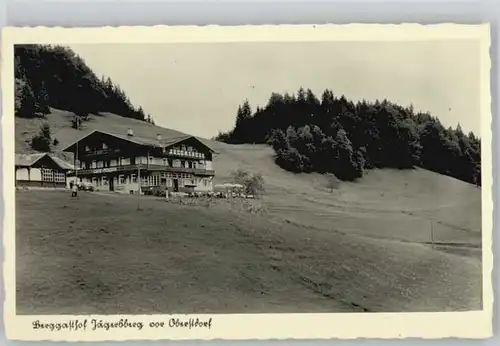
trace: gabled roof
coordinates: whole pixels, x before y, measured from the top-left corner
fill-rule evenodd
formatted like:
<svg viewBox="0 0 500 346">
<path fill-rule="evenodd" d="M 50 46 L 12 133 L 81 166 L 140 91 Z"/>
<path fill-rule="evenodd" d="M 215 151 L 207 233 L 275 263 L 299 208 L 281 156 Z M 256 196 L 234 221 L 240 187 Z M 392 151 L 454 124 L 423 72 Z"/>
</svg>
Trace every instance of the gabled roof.
<svg viewBox="0 0 500 346">
<path fill-rule="evenodd" d="M 93 131 L 84 136 L 62 150 L 72 152 L 74 147 L 77 143 L 90 136 L 96 133 L 101 133 L 107 135 L 126 141 L 140 145 L 162 148 L 171 146 L 175 144 L 190 138 L 194 139 L 214 153 L 217 152 L 212 148 L 194 136 L 190 135 L 184 135 L 172 137 L 162 138 L 159 142 L 155 135 L 155 138 L 136 136 L 137 135 L 130 136 L 122 134 L 113 133 L 100 130 L 93 130 Z"/>
<path fill-rule="evenodd" d="M 46 155 L 48 155 L 45 153 L 39 153 L 35 154 L 15 154 L 15 165 L 17 166 L 21 166 L 30 167 L 40 159 Z"/>
<path fill-rule="evenodd" d="M 132 136 L 125 135 L 107 132 L 97 130 L 93 132 L 99 132 L 127 141 L 135 143 L 141 145 L 156 147 L 164 147 L 169 146 L 181 141 L 189 138 L 194 136 L 184 135 L 176 137 L 165 138 L 160 141 L 157 140 L 157 138 L 148 138 L 134 135 Z"/>
<path fill-rule="evenodd" d="M 75 166 L 57 157 L 49 155 L 56 163 L 57 164 L 63 169 L 70 170 L 74 170 L 75 168 Z"/>
<path fill-rule="evenodd" d="M 28 167 L 32 166 L 41 159 L 46 156 L 56 163 L 62 170 L 70 170 L 75 169 L 73 165 L 57 157 L 50 155 L 46 153 L 38 153 L 36 154 L 15 154 L 15 166 Z"/>
</svg>

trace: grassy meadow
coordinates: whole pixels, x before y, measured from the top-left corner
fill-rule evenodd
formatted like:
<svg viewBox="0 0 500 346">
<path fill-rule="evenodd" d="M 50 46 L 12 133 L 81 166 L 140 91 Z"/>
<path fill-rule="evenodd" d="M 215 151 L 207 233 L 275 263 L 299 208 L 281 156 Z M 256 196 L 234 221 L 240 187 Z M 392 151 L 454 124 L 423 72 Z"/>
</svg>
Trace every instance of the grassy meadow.
<svg viewBox="0 0 500 346">
<path fill-rule="evenodd" d="M 270 147 L 257 145 L 231 145 L 205 140 L 219 152 L 214 161 L 217 183 L 228 182 L 230 173 L 239 167 L 262 173 L 266 182 L 266 193 L 261 201 L 266 211 L 265 215 L 256 215 L 227 206 L 179 205 L 156 198 L 82 192 L 77 199 L 71 199 L 69 191 L 16 191 L 16 254 L 17 308 L 19 314 L 90 314 L 334 312 L 400 312 L 473 310 L 481 308 L 482 275 L 481 256 L 481 191 L 475 186 L 424 170 L 372 170 L 356 183 L 341 183 L 339 188 L 331 193 L 325 187 L 325 178 L 317 174 L 295 174 L 281 170 L 274 164 Z M 96 116 L 80 131 L 69 127 L 71 114 L 55 110 L 47 117 L 61 148 L 96 128 L 112 132 L 125 132 L 129 126 L 137 133 L 168 131 L 145 123 L 112 115 Z M 16 118 L 16 152 L 29 152 L 27 139 L 38 130 L 40 120 Z"/>
</svg>

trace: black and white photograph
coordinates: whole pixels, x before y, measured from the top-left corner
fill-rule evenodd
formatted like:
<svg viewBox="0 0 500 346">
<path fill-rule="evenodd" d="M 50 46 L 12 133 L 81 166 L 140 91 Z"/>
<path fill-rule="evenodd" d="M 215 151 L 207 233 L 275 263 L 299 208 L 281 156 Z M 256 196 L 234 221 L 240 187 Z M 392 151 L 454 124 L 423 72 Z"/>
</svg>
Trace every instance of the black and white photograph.
<svg viewBox="0 0 500 346">
<path fill-rule="evenodd" d="M 185 323 L 167 316 L 192 316 L 206 333 L 223 328 L 217 318 L 236 316 L 328 314 L 338 318 L 392 313 L 395 335 L 398 314 L 485 312 L 491 320 L 491 154 L 489 68 L 489 28 L 481 25 L 460 29 L 448 39 L 441 33 L 434 40 L 424 26 L 416 28 L 425 34 L 404 37 L 404 25 L 385 28 L 396 38 L 390 39 L 369 25 L 360 25 L 356 40 L 352 30 L 338 28 L 344 39 L 335 39 L 335 26 L 309 31 L 309 37 L 239 40 L 237 28 L 227 28 L 232 39 L 196 40 L 203 28 L 172 40 L 158 28 L 157 39 L 140 41 L 133 28 L 111 31 L 72 34 L 72 29 L 26 29 L 4 35 L 10 45 L 3 69 L 4 102 L 3 131 L 5 216 L 10 219 L 4 229 L 6 261 L 6 292 L 14 315 L 29 321 L 15 335 L 69 333 L 74 326 L 70 323 L 55 331 L 49 319 L 64 316 L 106 316 L 110 323 L 88 318 L 87 333 L 76 336 L 81 341 L 99 327 L 109 340 L 121 333 L 111 317 L 132 316 L 165 316 L 165 324 Z M 147 322 L 141 331 L 154 334 Z"/>
</svg>

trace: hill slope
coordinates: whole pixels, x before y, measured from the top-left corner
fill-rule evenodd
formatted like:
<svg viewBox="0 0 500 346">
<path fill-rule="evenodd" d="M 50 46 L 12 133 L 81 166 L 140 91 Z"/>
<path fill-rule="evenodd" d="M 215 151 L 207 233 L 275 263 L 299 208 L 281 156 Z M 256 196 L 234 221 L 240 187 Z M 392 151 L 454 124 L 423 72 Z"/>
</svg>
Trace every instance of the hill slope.
<svg viewBox="0 0 500 346">
<path fill-rule="evenodd" d="M 319 174 L 293 174 L 274 165 L 272 149 L 265 145 L 231 145 L 205 139 L 200 139 L 219 152 L 214 161 L 217 182 L 230 181 L 229 174 L 239 167 L 262 173 L 265 179 L 267 192 L 264 199 L 270 213 L 292 221 L 327 229 L 339 229 L 376 237 L 386 237 L 419 242 L 430 241 L 431 221 L 435 240 L 445 242 L 465 242 L 479 246 L 481 238 L 481 191 L 472 185 L 452 178 L 421 169 L 411 170 L 372 170 L 356 183 L 342 183 L 339 189 L 330 194 L 325 187 L 325 178 Z M 65 111 L 53 110 L 46 120 L 51 126 L 54 138 L 60 140 L 55 150 L 62 148 L 95 129 L 123 134 L 131 127 L 138 136 L 154 133 L 176 136 L 184 134 L 178 131 L 160 127 L 138 120 L 122 118 L 110 113 L 100 116 L 95 116 L 85 123 L 82 130 L 74 130 L 70 125 L 73 114 Z M 16 117 L 16 153 L 33 152 L 29 145 L 29 140 L 38 130 L 43 119 L 25 119 Z M 61 156 L 69 158 L 67 154 Z"/>
<path fill-rule="evenodd" d="M 221 208 L 172 204 L 160 199 L 143 197 L 140 202 L 142 210 L 137 210 L 137 196 L 82 193 L 77 200 L 60 191 L 19 191 L 16 199 L 17 213 L 16 252 L 17 310 L 19 314 L 214 313 L 353 312 L 448 311 L 479 309 L 481 305 L 481 263 L 475 259 L 445 254 L 423 245 L 373 239 L 289 224 L 261 216 Z"/>
<path fill-rule="evenodd" d="M 266 193 L 263 200 L 268 212 L 267 220 L 273 223 L 255 228 L 254 233 L 275 227 L 277 233 L 285 237 L 288 231 L 293 232 L 294 249 L 306 245 L 306 238 L 324 243 L 308 270 L 321 271 L 331 267 L 331 280 L 326 283 L 330 288 L 340 284 L 336 275 L 346 275 L 345 279 L 354 281 L 344 287 L 348 291 L 357 292 L 354 302 L 364 295 L 355 286 L 372 284 L 389 285 L 394 284 L 404 290 L 415 284 L 419 297 L 398 302 L 413 311 L 420 309 L 448 308 L 471 309 L 480 307 L 481 287 L 481 191 L 474 186 L 449 177 L 423 170 L 372 170 L 356 183 L 342 183 L 339 189 L 331 193 L 325 189 L 325 178 L 318 174 L 295 174 L 282 170 L 274 164 L 272 148 L 264 145 L 233 145 L 202 139 L 219 152 L 214 161 L 217 182 L 229 181 L 229 174 L 239 167 L 264 174 Z M 70 128 L 71 113 L 53 110 L 46 118 L 61 148 L 94 129 L 123 133 L 129 128 L 133 128 L 136 134 L 178 132 L 157 127 L 141 121 L 121 118 L 112 114 L 93 117 L 81 131 Z M 41 120 L 16 118 L 16 152 L 29 152 L 28 139 L 37 132 Z M 433 308 L 424 300 L 434 294 L 442 298 Z M 444 299 L 445 292 L 451 286 L 455 287 L 451 298 Z M 353 279 L 354 274 L 365 275 L 366 281 L 360 282 Z M 287 261 L 297 260 L 296 255 L 288 254 Z M 331 258 L 327 251 L 334 251 L 337 257 Z M 322 281 L 330 274 L 321 272 Z M 240 223 L 239 228 L 246 228 L 248 223 Z M 215 217 L 206 215 L 206 223 Z M 433 247 L 428 244 L 432 240 L 437 244 Z M 229 226 L 222 222 L 219 227 Z M 371 306 L 375 311 L 380 307 Z M 413 278 L 408 277 L 410 271 Z"/>
</svg>

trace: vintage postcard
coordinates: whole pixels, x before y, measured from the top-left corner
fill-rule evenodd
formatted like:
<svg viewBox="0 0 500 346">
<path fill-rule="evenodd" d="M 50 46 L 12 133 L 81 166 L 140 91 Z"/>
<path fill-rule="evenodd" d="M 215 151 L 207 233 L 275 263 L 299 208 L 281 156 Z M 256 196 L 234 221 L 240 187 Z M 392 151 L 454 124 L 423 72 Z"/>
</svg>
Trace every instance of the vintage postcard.
<svg viewBox="0 0 500 346">
<path fill-rule="evenodd" d="M 490 25 L 354 25 L 203 27 L 5 28 L 2 34 L 2 124 L 5 330 L 9 339 L 35 340 L 238 339 L 415 338 L 485 338 L 492 335 L 492 184 L 490 68 Z"/>
</svg>

